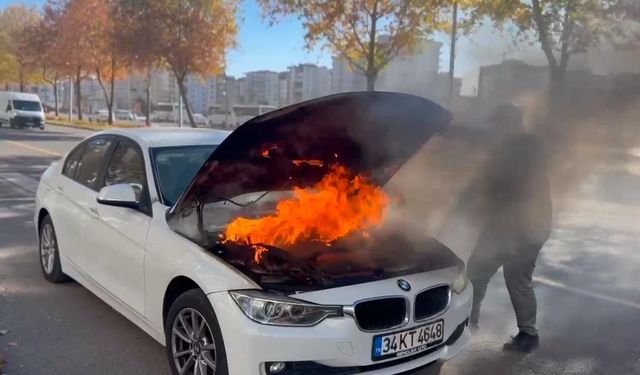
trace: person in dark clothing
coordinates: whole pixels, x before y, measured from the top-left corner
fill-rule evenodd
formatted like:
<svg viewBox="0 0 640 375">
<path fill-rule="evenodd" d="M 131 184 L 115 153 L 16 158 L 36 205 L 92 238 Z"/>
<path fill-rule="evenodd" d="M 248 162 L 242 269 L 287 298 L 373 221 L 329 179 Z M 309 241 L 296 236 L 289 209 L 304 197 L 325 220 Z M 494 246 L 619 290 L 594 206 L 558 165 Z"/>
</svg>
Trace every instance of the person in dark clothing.
<svg viewBox="0 0 640 375">
<path fill-rule="evenodd" d="M 502 139 L 491 154 L 484 172 L 475 188 L 479 207 L 480 219 L 483 227 L 478 241 L 468 262 L 468 275 L 474 287 L 474 294 L 470 323 L 477 328 L 481 304 L 485 296 L 487 285 L 499 268 L 503 267 L 505 281 L 516 316 L 519 333 L 503 346 L 505 350 L 528 352 L 540 345 L 536 325 L 537 303 L 532 284 L 532 278 L 538 254 L 550 235 L 552 208 L 546 161 L 542 147 L 535 136 L 524 132 L 522 112 L 516 105 L 506 104 L 498 107 L 491 118 Z"/>
</svg>

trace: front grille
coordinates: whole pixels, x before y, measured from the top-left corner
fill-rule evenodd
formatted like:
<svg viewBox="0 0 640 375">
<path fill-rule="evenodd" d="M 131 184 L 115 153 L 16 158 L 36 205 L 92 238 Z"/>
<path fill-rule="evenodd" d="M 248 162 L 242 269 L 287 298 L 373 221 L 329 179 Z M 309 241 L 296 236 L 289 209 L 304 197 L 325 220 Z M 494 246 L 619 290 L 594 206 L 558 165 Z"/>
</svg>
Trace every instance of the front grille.
<svg viewBox="0 0 640 375">
<path fill-rule="evenodd" d="M 15 116 L 11 121 L 12 121 L 13 125 L 18 127 L 35 126 L 40 126 L 42 122 L 43 123 L 42 119 L 34 117 Z"/>
<path fill-rule="evenodd" d="M 415 299 L 414 316 L 415 320 L 422 320 L 438 314 L 447 308 L 450 298 L 450 293 L 449 286 L 445 285 L 423 291 L 418 294 Z"/>
<path fill-rule="evenodd" d="M 386 329 L 401 325 L 405 320 L 407 315 L 406 306 L 406 300 L 401 297 L 392 297 L 360 302 L 354 307 L 355 317 L 360 328 L 367 331 L 374 331 Z"/>
</svg>

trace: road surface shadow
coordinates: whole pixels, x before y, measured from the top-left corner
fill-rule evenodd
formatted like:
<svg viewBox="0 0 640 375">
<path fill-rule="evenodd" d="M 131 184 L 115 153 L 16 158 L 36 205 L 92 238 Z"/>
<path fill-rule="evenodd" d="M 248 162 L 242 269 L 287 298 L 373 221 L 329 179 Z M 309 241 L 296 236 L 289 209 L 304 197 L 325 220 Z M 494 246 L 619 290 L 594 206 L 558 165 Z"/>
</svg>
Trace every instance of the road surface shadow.
<svg viewBox="0 0 640 375">
<path fill-rule="evenodd" d="M 73 135 L 60 132 L 35 129 L 8 129 L 0 126 L 0 139 L 6 140 L 23 142 L 28 141 L 48 142 L 49 141 L 75 141 L 79 142 L 85 138 L 84 136 Z"/>
</svg>

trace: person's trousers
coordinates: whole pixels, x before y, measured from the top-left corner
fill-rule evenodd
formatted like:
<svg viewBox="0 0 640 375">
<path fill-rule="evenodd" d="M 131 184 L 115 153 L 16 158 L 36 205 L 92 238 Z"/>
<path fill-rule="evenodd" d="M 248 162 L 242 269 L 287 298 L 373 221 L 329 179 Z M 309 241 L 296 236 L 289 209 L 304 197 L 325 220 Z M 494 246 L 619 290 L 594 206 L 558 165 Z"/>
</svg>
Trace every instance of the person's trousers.
<svg viewBox="0 0 640 375">
<path fill-rule="evenodd" d="M 468 262 L 468 276 L 474 287 L 473 303 L 471 317 L 471 324 L 478 325 L 480 308 L 486 293 L 487 286 L 490 280 L 500 267 L 503 267 L 505 281 L 515 313 L 518 327 L 520 331 L 531 335 L 537 335 L 536 321 L 537 311 L 537 303 L 535 293 L 532 286 L 532 278 L 537 258 L 543 244 L 520 244 L 512 242 L 508 243 L 509 248 L 505 248 L 505 244 L 494 237 L 482 236 Z"/>
</svg>

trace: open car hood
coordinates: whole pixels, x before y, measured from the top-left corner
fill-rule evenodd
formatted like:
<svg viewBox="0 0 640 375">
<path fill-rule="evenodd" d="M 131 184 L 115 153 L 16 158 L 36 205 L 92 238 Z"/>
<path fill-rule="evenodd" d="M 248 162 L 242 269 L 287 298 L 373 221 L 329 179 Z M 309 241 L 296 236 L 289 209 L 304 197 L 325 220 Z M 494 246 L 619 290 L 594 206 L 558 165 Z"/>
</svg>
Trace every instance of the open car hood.
<svg viewBox="0 0 640 375">
<path fill-rule="evenodd" d="M 372 233 L 368 239 L 340 239 L 329 249 L 326 245 L 311 241 L 299 243 L 294 251 L 283 251 L 272 246 L 262 262 L 255 261 L 255 249 L 250 246 L 220 241 L 223 231 L 232 219 L 249 211 L 249 216 L 255 217 L 259 206 L 279 192 L 290 192 L 294 187 L 303 188 L 317 184 L 334 165 L 342 165 L 355 174 L 363 175 L 380 187 L 435 134 L 444 130 L 451 118 L 450 113 L 431 101 L 410 95 L 380 92 L 363 92 L 339 94 L 302 103 L 268 113 L 244 123 L 219 145 L 196 175 L 186 190 L 167 214 L 167 223 L 174 231 L 196 243 L 225 261 L 266 289 L 287 291 L 314 290 L 365 282 L 456 265 L 460 260 L 445 246 L 432 239 L 416 246 L 411 246 L 393 233 Z M 260 203 L 242 205 L 240 198 L 253 194 L 259 196 Z"/>
<path fill-rule="evenodd" d="M 219 145 L 196 175 L 189 186 L 169 212 L 169 217 L 194 207 L 194 202 L 215 202 L 250 192 L 288 190 L 295 187 L 311 187 L 321 180 L 331 166 L 341 164 L 354 173 L 367 175 L 375 184 L 384 185 L 404 163 L 426 143 L 434 134 L 443 130 L 451 120 L 451 114 L 440 106 L 426 99 L 404 94 L 381 92 L 356 92 L 329 96 L 293 105 L 255 118 L 245 123 L 237 129 Z"/>
</svg>

